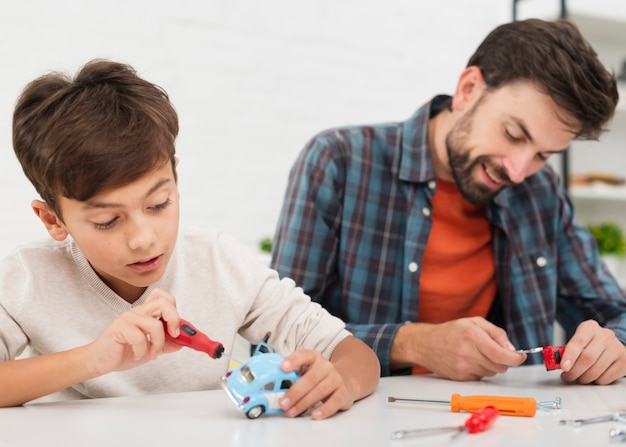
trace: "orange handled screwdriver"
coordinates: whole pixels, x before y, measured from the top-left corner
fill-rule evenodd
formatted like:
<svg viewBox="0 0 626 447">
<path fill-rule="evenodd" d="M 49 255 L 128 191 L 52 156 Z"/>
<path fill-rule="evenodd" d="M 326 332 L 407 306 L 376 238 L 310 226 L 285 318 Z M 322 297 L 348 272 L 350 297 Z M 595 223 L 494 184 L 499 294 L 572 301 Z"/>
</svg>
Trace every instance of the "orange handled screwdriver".
<svg viewBox="0 0 626 447">
<path fill-rule="evenodd" d="M 468 433 L 473 434 L 482 432 L 488 430 L 493 424 L 499 413 L 498 409 L 492 406 L 488 406 L 472 413 L 462 426 L 450 427 L 427 428 L 421 429 L 395 431 L 391 433 L 391 439 L 401 439 L 412 436 L 416 436 L 440 433 L 452 431 L 456 431 L 454 438 L 462 433 Z"/>
<path fill-rule="evenodd" d="M 535 399 L 530 397 L 518 397 L 496 396 L 479 395 L 475 396 L 462 396 L 459 394 L 453 394 L 450 401 L 429 400 L 405 398 L 388 397 L 388 402 L 407 402 L 431 404 L 441 404 L 450 405 L 451 411 L 456 412 L 462 411 L 473 412 L 485 407 L 490 406 L 496 407 L 501 415 L 518 416 L 527 416 L 531 417 L 535 415 L 537 405 Z"/>
</svg>

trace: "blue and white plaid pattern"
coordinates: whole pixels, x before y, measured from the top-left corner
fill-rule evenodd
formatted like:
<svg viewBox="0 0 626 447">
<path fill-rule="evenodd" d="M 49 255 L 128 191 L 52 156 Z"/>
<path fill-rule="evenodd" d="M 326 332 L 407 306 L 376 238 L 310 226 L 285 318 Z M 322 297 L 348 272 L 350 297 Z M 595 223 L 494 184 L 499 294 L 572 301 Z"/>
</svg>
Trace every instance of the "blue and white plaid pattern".
<svg viewBox="0 0 626 447">
<path fill-rule="evenodd" d="M 390 346 L 395 333 L 403 323 L 417 320 L 421 263 L 431 227 L 429 212 L 436 187 L 436 179 L 429 151 L 427 133 L 431 105 L 438 107 L 444 97 L 437 97 L 422 107 L 406 122 L 337 128 L 321 133 L 311 140 L 293 166 L 274 242 L 272 265 L 283 276 L 291 277 L 315 300 L 348 323 L 348 329 L 378 352 L 384 375 L 407 373 L 389 369 Z M 586 230 L 575 224 L 573 208 L 553 170 L 547 166 L 521 184 L 502 190 L 489 205 L 487 211 L 491 223 L 498 289 L 496 300 L 489 319 L 505 329 L 513 345 L 522 348 L 552 344 L 554 321 L 558 320 L 570 336 L 581 321 L 593 319 L 615 331 L 619 339 L 626 343 L 626 297 L 600 261 L 593 238 Z M 537 356 L 530 356 L 529 361 L 541 361 Z"/>
</svg>

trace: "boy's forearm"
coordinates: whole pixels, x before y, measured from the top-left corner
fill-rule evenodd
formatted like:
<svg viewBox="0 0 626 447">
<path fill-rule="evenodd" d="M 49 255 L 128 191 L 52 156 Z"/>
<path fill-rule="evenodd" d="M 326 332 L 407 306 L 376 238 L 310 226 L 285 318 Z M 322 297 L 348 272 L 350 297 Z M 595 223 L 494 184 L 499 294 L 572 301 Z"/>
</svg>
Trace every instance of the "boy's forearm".
<svg viewBox="0 0 626 447">
<path fill-rule="evenodd" d="M 361 399 L 374 392 L 378 384 L 380 376 L 380 364 L 377 356 L 364 342 L 353 336 L 349 336 L 340 342 L 335 349 L 331 357 L 331 361 L 335 366 L 350 382 L 354 396 L 354 401 Z"/>
<path fill-rule="evenodd" d="M 88 379 L 92 378 L 84 361 L 85 353 L 85 347 L 31 358 L 0 362 L 0 407 L 17 406 L 38 398 L 64 389 L 70 386 Z"/>
</svg>

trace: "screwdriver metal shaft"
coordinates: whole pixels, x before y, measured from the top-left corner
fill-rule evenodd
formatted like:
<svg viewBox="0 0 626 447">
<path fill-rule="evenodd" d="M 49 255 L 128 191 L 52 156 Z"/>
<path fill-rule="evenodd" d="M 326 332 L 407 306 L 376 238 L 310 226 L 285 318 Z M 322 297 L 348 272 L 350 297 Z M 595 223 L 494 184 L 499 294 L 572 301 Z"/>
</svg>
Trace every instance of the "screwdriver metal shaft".
<svg viewBox="0 0 626 447">
<path fill-rule="evenodd" d="M 445 427 L 425 428 L 409 430 L 402 430 L 391 432 L 391 439 L 402 439 L 413 436 L 421 436 L 449 432 L 456 432 L 452 439 L 463 433 L 468 433 L 475 434 L 489 429 L 493 424 L 499 413 L 497 409 L 491 405 L 473 412 L 471 416 L 465 421 L 464 425 L 459 426 Z"/>
</svg>

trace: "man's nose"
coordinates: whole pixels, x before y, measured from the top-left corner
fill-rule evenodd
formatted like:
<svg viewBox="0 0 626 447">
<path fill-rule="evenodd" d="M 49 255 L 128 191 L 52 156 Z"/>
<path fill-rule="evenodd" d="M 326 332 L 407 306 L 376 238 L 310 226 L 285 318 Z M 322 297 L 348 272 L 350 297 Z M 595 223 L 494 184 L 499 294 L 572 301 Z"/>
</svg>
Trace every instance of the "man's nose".
<svg viewBox="0 0 626 447">
<path fill-rule="evenodd" d="M 503 165 L 511 182 L 516 184 L 520 183 L 529 175 L 532 162 L 534 157 L 534 152 L 527 150 L 520 150 L 503 159 Z"/>
</svg>

